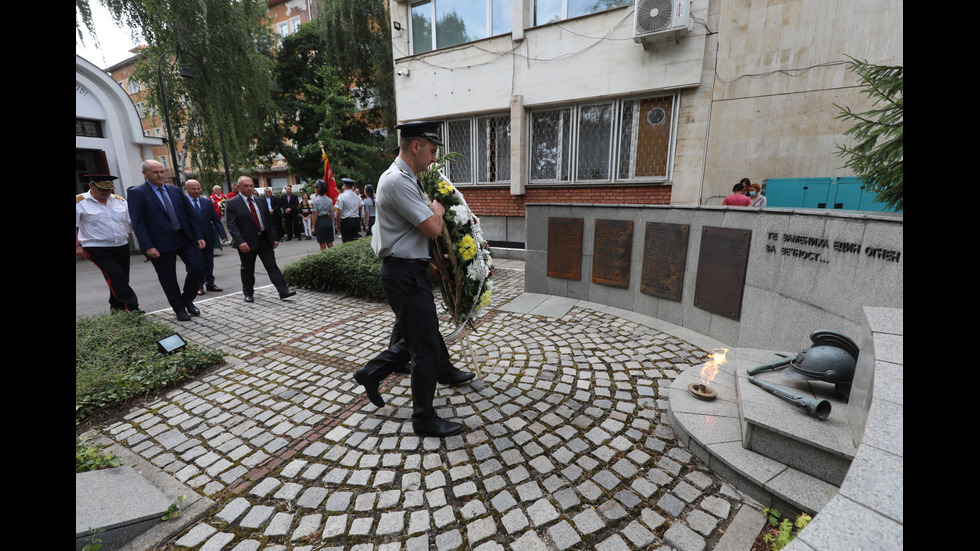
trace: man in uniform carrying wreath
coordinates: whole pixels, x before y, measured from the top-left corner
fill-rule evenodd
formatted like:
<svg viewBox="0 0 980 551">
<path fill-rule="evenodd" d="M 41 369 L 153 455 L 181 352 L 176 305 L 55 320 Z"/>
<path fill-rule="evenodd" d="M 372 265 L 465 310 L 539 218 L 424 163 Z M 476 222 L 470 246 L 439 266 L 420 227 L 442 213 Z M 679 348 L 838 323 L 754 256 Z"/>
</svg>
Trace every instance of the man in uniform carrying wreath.
<svg viewBox="0 0 980 551">
<path fill-rule="evenodd" d="M 379 384 L 391 373 L 410 367 L 413 402 L 412 426 L 419 436 L 447 437 L 462 432 L 462 424 L 437 417 L 433 404 L 437 384 L 458 385 L 474 378 L 475 374 L 462 371 L 453 366 L 439 328 L 433 295 L 426 272 L 430 258 L 429 240 L 442 234 L 445 210 L 437 201 L 429 202 L 417 176 L 436 160 L 437 149 L 442 143 L 439 133 L 439 122 L 414 122 L 395 126 L 400 131 L 399 154 L 390 167 L 379 179 L 376 198 L 376 223 L 372 231 L 372 246 L 378 258 L 382 260 L 381 281 L 385 295 L 396 317 L 388 348 L 354 374 L 355 380 L 363 386 L 371 402 L 381 408 L 385 404 L 379 392 Z"/>
</svg>

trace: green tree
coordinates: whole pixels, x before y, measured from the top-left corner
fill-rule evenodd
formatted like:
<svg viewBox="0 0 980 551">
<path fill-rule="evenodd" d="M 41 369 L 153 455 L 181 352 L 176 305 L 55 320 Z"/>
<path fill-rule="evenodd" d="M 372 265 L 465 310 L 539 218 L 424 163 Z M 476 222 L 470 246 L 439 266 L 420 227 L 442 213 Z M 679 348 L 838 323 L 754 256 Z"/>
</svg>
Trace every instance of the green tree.
<svg viewBox="0 0 980 551">
<path fill-rule="evenodd" d="M 852 138 L 853 146 L 837 145 L 839 155 L 847 160 L 842 168 L 850 168 L 859 176 L 868 191 L 877 193 L 876 201 L 884 203 L 887 208 L 903 211 L 903 67 L 875 65 L 853 59 L 848 69 L 859 75 L 863 88 L 861 92 L 873 99 L 872 109 L 862 112 L 854 112 L 848 107 L 835 106 L 842 111 L 835 118 L 854 122 L 854 126 L 843 134 Z"/>
<path fill-rule="evenodd" d="M 394 65 L 391 47 L 391 24 L 386 0 L 319 0 L 321 9 L 316 21 L 326 42 L 327 64 L 337 69 L 337 76 L 343 88 L 348 91 L 359 89 L 362 101 L 369 100 L 374 106 L 362 111 L 360 116 L 373 128 L 391 129 L 395 123 L 394 76 Z"/>
<path fill-rule="evenodd" d="M 372 131 L 366 118 L 362 117 L 336 70 L 328 65 L 322 65 L 316 69 L 317 77 L 314 83 L 306 84 L 306 93 L 299 102 L 300 106 L 312 110 L 320 121 L 316 142 L 305 145 L 301 151 L 308 155 L 319 154 L 321 147 L 328 152 L 332 170 L 339 183 L 341 178 L 351 178 L 362 186 L 368 183 L 375 183 L 380 175 L 390 162 L 389 155 L 385 153 L 386 139 L 383 135 Z"/>
<path fill-rule="evenodd" d="M 267 3 L 256 0 L 100 0 L 119 23 L 128 25 L 149 46 L 139 54 L 132 77 L 148 88 L 147 104 L 163 115 L 158 83 L 158 68 L 162 74 L 171 126 L 175 139 L 184 138 L 184 146 L 175 163 L 180 170 L 186 167 L 186 156 L 192 152 L 194 166 L 202 171 L 197 177 L 208 187 L 221 181 L 223 162 L 218 130 L 220 125 L 233 180 L 237 174 L 248 171 L 258 158 L 254 150 L 254 141 L 271 112 L 271 51 L 276 39 L 266 22 Z M 179 78 L 178 74 L 185 66 L 194 73 L 195 78 Z"/>
<path fill-rule="evenodd" d="M 283 38 L 277 52 L 273 72 L 273 92 L 274 112 L 259 137 L 257 147 L 267 161 L 281 154 L 295 176 L 307 181 L 323 177 L 323 162 L 317 144 L 322 118 L 312 107 L 320 99 L 309 97 L 308 84 L 316 84 L 319 78 L 317 71 L 326 61 L 326 42 L 316 25 L 302 24 L 298 31 Z"/>
</svg>

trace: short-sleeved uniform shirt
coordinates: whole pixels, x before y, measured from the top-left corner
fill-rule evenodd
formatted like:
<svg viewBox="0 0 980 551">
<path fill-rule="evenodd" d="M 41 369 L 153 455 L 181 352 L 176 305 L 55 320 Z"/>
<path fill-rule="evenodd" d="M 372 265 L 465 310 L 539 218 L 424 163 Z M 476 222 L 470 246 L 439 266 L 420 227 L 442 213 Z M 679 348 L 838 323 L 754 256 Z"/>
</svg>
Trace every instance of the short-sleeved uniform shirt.
<svg viewBox="0 0 980 551">
<path fill-rule="evenodd" d="M 129 211 L 125 200 L 116 194 L 110 195 L 104 205 L 91 196 L 91 192 L 86 192 L 76 197 L 76 225 L 79 243 L 84 247 L 117 247 L 128 243 L 128 236 L 131 225 Z"/>
<path fill-rule="evenodd" d="M 418 182 L 415 174 L 401 158 L 397 158 L 379 179 L 376 194 L 376 222 L 373 228 L 372 246 L 379 259 L 391 256 L 404 259 L 430 259 L 428 237 L 416 226 L 431 217 L 433 213 L 429 206 L 429 201 Z"/>
<path fill-rule="evenodd" d="M 316 195 L 311 201 L 314 210 L 318 217 L 331 217 L 334 210 L 334 204 L 332 199 L 326 195 Z"/>
</svg>

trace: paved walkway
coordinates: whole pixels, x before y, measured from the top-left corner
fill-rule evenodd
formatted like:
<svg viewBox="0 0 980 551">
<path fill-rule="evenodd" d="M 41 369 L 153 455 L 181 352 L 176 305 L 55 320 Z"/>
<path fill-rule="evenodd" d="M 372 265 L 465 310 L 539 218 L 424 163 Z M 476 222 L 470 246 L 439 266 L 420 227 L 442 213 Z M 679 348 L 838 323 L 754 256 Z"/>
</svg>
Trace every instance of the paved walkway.
<svg viewBox="0 0 980 551">
<path fill-rule="evenodd" d="M 236 294 L 197 302 L 203 315 L 186 324 L 175 322 L 170 312 L 148 314 L 174 325 L 186 340 L 226 351 L 230 366 L 187 384 L 102 430 L 103 434 L 216 503 L 210 511 L 171 541 L 168 549 L 397 551 L 474 549 L 480 551 L 593 549 L 608 551 L 652 549 L 695 550 L 715 548 L 745 498 L 715 476 L 676 440 L 668 422 L 666 390 L 681 371 L 704 363 L 708 352 L 682 340 L 618 316 L 578 306 L 548 315 L 521 310 L 524 273 L 521 261 L 499 260 L 495 272 L 494 309 L 483 316 L 469 340 L 482 372 L 482 380 L 456 388 L 439 387 L 436 404 L 439 415 L 464 422 L 464 434 L 443 440 L 416 437 L 410 428 L 411 396 L 408 378 L 395 375 L 382 390 L 388 405 L 380 410 L 368 402 L 351 373 L 385 347 L 393 317 L 385 304 L 301 290 L 292 300 L 280 301 L 272 287 L 257 289 L 253 305 Z M 468 344 L 462 340 L 448 344 L 459 368 L 467 368 Z"/>
</svg>

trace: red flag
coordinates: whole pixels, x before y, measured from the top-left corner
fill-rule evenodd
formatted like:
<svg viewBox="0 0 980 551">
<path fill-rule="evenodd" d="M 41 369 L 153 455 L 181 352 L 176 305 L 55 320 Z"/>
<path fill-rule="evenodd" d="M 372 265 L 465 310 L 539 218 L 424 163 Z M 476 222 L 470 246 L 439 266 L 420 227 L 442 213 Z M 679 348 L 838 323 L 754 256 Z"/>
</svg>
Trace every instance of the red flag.
<svg viewBox="0 0 980 551">
<path fill-rule="evenodd" d="M 331 170 L 327 154 L 322 149 L 322 158 L 324 162 L 324 173 L 323 180 L 327 187 L 327 194 L 332 199 L 335 204 L 339 196 L 339 192 L 337 188 L 335 179 Z"/>
</svg>

